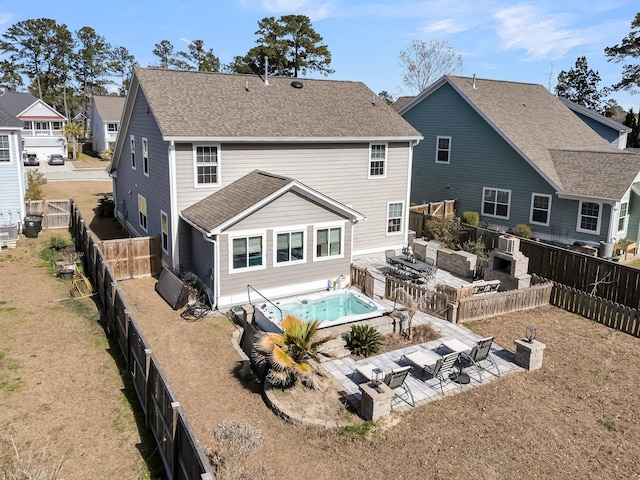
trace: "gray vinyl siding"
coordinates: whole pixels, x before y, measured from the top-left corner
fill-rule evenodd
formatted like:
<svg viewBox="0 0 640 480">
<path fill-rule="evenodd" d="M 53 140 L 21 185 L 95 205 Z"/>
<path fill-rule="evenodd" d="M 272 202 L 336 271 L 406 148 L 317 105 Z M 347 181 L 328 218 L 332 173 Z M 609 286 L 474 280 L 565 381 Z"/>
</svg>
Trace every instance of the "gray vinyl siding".
<svg viewBox="0 0 640 480">
<path fill-rule="evenodd" d="M 173 227 L 171 215 L 168 152 L 169 142 L 163 141 L 159 130 L 149 111 L 148 104 L 142 91 L 138 90 L 133 109 L 130 122 L 126 131 L 119 133 L 125 135 L 117 170 L 116 192 L 117 210 L 123 217 L 126 210 L 126 227 L 133 236 L 151 236 L 162 235 L 160 209 L 169 216 L 169 233 Z M 138 216 L 138 193 L 147 199 L 147 232 L 140 228 Z M 146 138 L 148 142 L 149 154 L 149 176 L 144 175 L 143 170 L 142 145 L 142 138 Z M 135 135 L 136 170 L 131 168 L 130 135 Z M 171 264 L 170 258 L 163 251 L 163 259 L 166 263 Z M 171 234 L 169 234 L 169 252 L 172 252 Z"/>
<path fill-rule="evenodd" d="M 254 170 L 259 169 L 293 178 L 322 193 L 356 210 L 366 216 L 367 220 L 354 226 L 354 250 L 374 249 L 383 250 L 389 246 L 397 246 L 404 242 L 407 227 L 403 224 L 403 235 L 386 235 L 387 202 L 407 201 L 407 187 L 409 171 L 410 147 L 408 142 L 387 143 L 386 179 L 368 179 L 369 159 L 369 142 L 349 144 L 242 144 L 226 143 L 221 145 L 219 151 L 220 187 L 194 188 L 193 152 L 191 144 L 176 144 L 176 179 L 178 194 L 178 207 L 180 211 Z M 405 204 L 405 221 L 407 216 Z"/>
<path fill-rule="evenodd" d="M 594 119 L 574 111 L 577 116 L 593 130 L 610 144 L 618 149 L 618 140 L 621 133 L 617 130 L 613 129 Z"/>
<path fill-rule="evenodd" d="M 629 207 L 629 215 L 628 220 L 627 233 L 626 238 L 635 241 L 639 241 L 638 233 L 640 226 L 640 197 L 636 193 L 632 191 L 630 196 Z"/>
<path fill-rule="evenodd" d="M 411 192 L 411 202 L 418 204 L 448 200 L 457 200 L 457 213 L 461 215 L 464 211 L 474 211 L 480 213 L 482 219 L 494 226 L 506 229 L 522 223 L 530 225 L 531 192 L 553 196 L 549 226 L 531 225 L 535 235 L 561 242 L 575 240 L 598 242 L 606 238 L 610 207 L 603 206 L 600 235 L 595 235 L 575 232 L 579 205 L 578 201 L 557 198 L 556 190 L 446 83 L 402 116 L 423 134 L 424 138 L 414 150 Z M 511 190 L 509 219 L 498 218 L 482 215 L 483 187 Z M 435 164 L 437 136 L 451 136 L 450 164 Z"/>
<path fill-rule="evenodd" d="M 23 219 L 24 213 L 23 197 L 26 184 L 19 145 L 20 140 L 16 132 L 0 131 L 0 135 L 8 135 L 9 139 L 10 153 L 10 162 L 0 162 L 0 224 L 21 224 Z"/>
</svg>

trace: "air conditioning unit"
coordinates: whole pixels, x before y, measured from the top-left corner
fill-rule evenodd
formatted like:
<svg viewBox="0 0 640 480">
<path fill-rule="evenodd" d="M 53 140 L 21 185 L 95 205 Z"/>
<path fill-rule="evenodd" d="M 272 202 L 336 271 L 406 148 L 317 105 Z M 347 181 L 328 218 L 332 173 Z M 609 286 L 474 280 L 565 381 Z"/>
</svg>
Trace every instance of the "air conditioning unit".
<svg viewBox="0 0 640 480">
<path fill-rule="evenodd" d="M 512 255 L 519 251 L 519 240 L 517 237 L 510 235 L 501 235 L 498 240 L 498 250 L 505 253 Z"/>
</svg>

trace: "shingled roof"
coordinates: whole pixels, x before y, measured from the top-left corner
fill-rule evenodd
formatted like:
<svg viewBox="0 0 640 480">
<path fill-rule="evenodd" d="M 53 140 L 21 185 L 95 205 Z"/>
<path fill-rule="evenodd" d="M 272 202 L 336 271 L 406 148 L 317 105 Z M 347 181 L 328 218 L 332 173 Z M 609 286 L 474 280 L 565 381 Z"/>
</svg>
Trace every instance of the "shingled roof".
<svg viewBox="0 0 640 480">
<path fill-rule="evenodd" d="M 601 198 L 621 198 L 617 193 L 622 187 L 626 191 L 640 170 L 640 156 L 621 151 L 611 146 L 542 85 L 454 76 L 445 76 L 402 108 L 399 113 L 407 111 L 445 83 L 449 83 L 482 117 L 536 169 L 561 192 L 578 195 L 587 194 Z M 598 182 L 605 175 L 599 175 L 595 172 L 605 172 L 611 179 Z M 610 162 L 621 162 L 616 167 Z"/>
<path fill-rule="evenodd" d="M 361 82 L 275 77 L 268 77 L 268 86 L 259 76 L 170 70 L 136 67 L 134 79 L 138 82 L 165 139 L 190 138 L 235 139 L 288 139 L 293 140 L 330 139 L 347 141 L 351 139 L 421 139 L 422 135 Z M 297 82 L 303 88 L 295 88 L 292 83 Z"/>
<path fill-rule="evenodd" d="M 117 96 L 93 96 L 94 107 L 100 115 L 103 121 L 112 123 L 119 122 L 121 118 L 126 98 Z"/>
<path fill-rule="evenodd" d="M 23 122 L 19 120 L 13 115 L 4 110 L 5 109 L 0 108 L 0 128 L 4 128 L 15 129 L 21 130 L 24 126 Z"/>
<path fill-rule="evenodd" d="M 17 92 L 7 92 L 0 96 L 0 105 L 4 110 L 13 115 L 16 116 L 32 105 L 37 101 L 37 98 L 29 93 Z"/>
<path fill-rule="evenodd" d="M 331 205 L 344 214 L 357 220 L 363 220 L 364 216 L 340 203 L 335 201 L 291 178 L 259 170 L 255 170 L 182 211 L 181 216 L 190 223 L 206 232 L 217 233 L 226 226 L 242 218 L 279 195 L 291 190 L 310 196 L 322 204 Z"/>
</svg>

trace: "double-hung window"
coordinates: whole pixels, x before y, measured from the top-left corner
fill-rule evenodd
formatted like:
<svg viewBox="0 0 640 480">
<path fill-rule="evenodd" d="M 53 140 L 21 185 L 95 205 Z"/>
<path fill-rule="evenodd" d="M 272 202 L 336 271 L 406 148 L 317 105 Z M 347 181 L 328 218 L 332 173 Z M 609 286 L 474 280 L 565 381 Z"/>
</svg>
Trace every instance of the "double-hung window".
<svg viewBox="0 0 640 480">
<path fill-rule="evenodd" d="M 371 144 L 370 147 L 369 172 L 369 178 L 384 178 L 386 175 L 386 162 L 387 144 Z"/>
<path fill-rule="evenodd" d="M 115 133 L 118 131 L 118 127 L 117 123 L 108 123 L 107 126 L 107 131 L 110 133 Z"/>
<path fill-rule="evenodd" d="M 436 142 L 436 154 L 435 163 L 450 164 L 451 141 L 451 137 L 438 136 Z"/>
<path fill-rule="evenodd" d="M 264 257 L 263 253 L 264 243 L 264 239 L 263 235 L 256 235 L 254 236 L 238 237 L 232 239 L 232 269 L 237 270 L 251 268 L 260 268 L 264 266 Z"/>
<path fill-rule="evenodd" d="M 388 203 L 387 222 L 387 234 L 402 233 L 403 204 L 403 202 L 396 202 L 394 203 Z"/>
<path fill-rule="evenodd" d="M 620 208 L 618 220 L 618 232 L 622 232 L 625 230 L 626 224 L 626 220 L 628 212 L 628 202 L 625 202 L 621 203 Z"/>
<path fill-rule="evenodd" d="M 500 190 L 500 189 L 484 187 L 483 190 L 483 197 L 482 214 L 488 216 L 509 219 L 510 203 L 510 198 L 511 190 Z"/>
<path fill-rule="evenodd" d="M 143 168 L 143 172 L 145 176 L 149 176 L 149 156 L 148 141 L 146 138 L 142 138 L 142 150 Z"/>
<path fill-rule="evenodd" d="M 136 169 L 135 147 L 135 139 L 134 135 L 130 135 L 130 149 L 131 163 L 132 169 Z"/>
<path fill-rule="evenodd" d="M 550 222 L 551 196 L 546 194 L 532 193 L 531 202 L 530 223 L 535 224 L 548 226 Z"/>
<path fill-rule="evenodd" d="M 304 231 L 293 231 L 291 232 L 286 232 L 276 233 L 276 264 L 283 264 L 304 261 Z"/>
<path fill-rule="evenodd" d="M 598 234 L 600 230 L 601 208 L 600 204 L 592 202 L 585 202 L 581 201 L 579 207 L 579 213 L 577 225 L 577 231 L 587 233 Z"/>
<path fill-rule="evenodd" d="M 316 231 L 316 258 L 326 258 L 342 256 L 343 249 L 342 246 L 342 227 L 331 227 L 329 228 L 318 228 Z"/>
<path fill-rule="evenodd" d="M 167 214 L 163 211 L 161 211 L 161 228 L 162 250 L 166 253 L 168 253 L 169 243 L 168 219 Z"/>
<path fill-rule="evenodd" d="M 204 186 L 215 185 L 219 183 L 219 169 L 218 146 L 195 146 L 195 166 L 196 186 Z"/>
<path fill-rule="evenodd" d="M 139 194 L 138 195 L 138 201 L 139 223 L 140 226 L 146 233 L 147 229 L 147 203 L 146 198 Z"/>
<path fill-rule="evenodd" d="M 4 163 L 6 162 L 10 162 L 11 160 L 10 150 L 9 137 L 8 135 L 0 135 L 0 162 Z"/>
</svg>

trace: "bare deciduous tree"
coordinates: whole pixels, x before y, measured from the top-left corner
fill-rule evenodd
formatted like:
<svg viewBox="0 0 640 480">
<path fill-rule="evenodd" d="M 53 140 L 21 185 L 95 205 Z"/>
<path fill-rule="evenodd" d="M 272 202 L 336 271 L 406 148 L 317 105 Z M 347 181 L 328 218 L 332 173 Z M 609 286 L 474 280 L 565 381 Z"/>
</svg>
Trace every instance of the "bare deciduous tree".
<svg viewBox="0 0 640 480">
<path fill-rule="evenodd" d="M 407 49 L 401 51 L 399 56 L 400 64 L 404 70 L 402 77 L 403 83 L 413 91 L 419 92 L 423 90 L 443 75 L 459 73 L 463 66 L 462 56 L 456 53 L 447 41 L 432 40 L 428 42 L 417 40 L 412 40 Z"/>
</svg>

